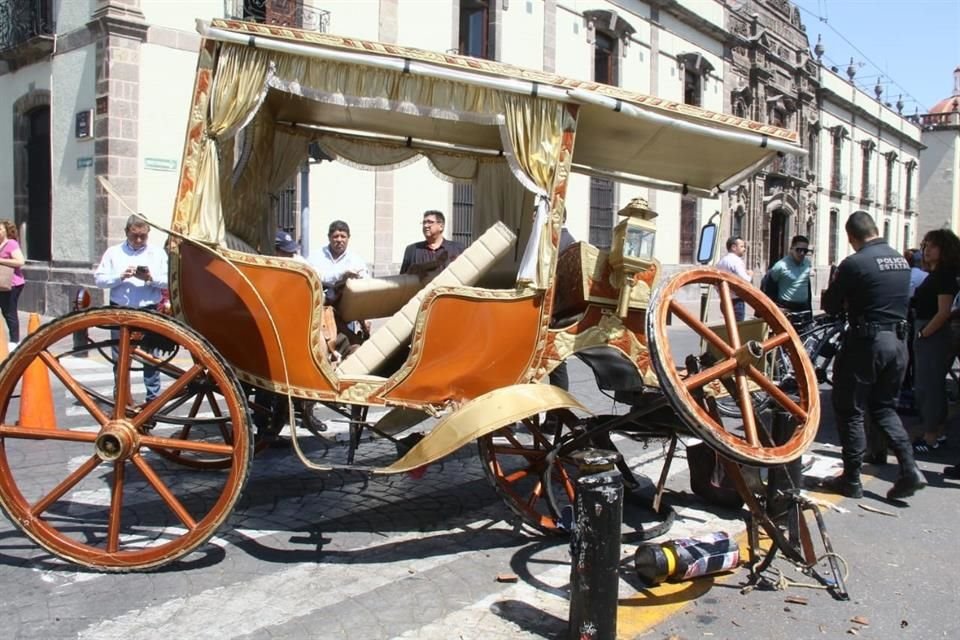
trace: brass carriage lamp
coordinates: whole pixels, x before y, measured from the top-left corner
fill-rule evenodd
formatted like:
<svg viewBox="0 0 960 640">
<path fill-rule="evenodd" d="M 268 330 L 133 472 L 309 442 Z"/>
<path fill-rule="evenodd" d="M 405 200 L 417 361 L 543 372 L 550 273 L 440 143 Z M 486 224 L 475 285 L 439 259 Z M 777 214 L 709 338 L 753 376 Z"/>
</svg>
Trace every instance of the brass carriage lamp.
<svg viewBox="0 0 960 640">
<path fill-rule="evenodd" d="M 618 315 L 623 318 L 627 316 L 635 274 L 648 270 L 654 263 L 654 245 L 656 230 L 656 212 L 650 209 L 646 200 L 642 198 L 634 198 L 617 213 L 625 218 L 613 229 L 613 239 L 610 254 L 608 259 L 611 266 L 620 274 L 622 279 L 618 304 Z"/>
</svg>

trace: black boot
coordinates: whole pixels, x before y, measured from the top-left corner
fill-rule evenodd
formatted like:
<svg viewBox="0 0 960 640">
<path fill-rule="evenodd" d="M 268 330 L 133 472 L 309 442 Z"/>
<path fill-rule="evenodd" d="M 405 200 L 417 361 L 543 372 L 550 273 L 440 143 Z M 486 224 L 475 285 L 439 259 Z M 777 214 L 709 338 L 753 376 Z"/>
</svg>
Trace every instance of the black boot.
<svg viewBox="0 0 960 640">
<path fill-rule="evenodd" d="M 928 485 L 924 476 L 915 463 L 912 465 L 904 465 L 898 478 L 887 494 L 887 500 L 901 500 L 911 496 L 919 490 Z"/>
<path fill-rule="evenodd" d="M 859 499 L 863 497 L 863 490 L 859 472 L 853 473 L 845 473 L 825 480 L 820 483 L 820 488 L 827 492 L 840 494 L 848 498 Z"/>
</svg>

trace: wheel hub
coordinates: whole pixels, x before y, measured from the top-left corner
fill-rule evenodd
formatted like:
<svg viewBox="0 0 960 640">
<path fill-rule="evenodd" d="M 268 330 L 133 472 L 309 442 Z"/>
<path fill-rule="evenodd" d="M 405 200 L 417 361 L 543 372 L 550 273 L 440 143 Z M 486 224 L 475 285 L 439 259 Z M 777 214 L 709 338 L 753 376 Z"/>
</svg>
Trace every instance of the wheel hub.
<svg viewBox="0 0 960 640">
<path fill-rule="evenodd" d="M 96 455 L 106 462 L 129 459 L 139 448 L 139 434 L 135 427 L 128 420 L 117 420 L 109 422 L 104 426 L 94 442 Z"/>
</svg>

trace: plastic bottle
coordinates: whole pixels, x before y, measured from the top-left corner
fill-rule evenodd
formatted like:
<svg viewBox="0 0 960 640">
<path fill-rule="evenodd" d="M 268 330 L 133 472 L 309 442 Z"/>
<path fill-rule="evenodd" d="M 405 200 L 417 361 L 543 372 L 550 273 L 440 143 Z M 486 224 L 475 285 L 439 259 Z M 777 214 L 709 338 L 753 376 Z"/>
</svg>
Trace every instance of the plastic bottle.
<svg viewBox="0 0 960 640">
<path fill-rule="evenodd" d="M 724 532 L 718 532 L 699 538 L 680 539 L 661 543 L 650 543 L 639 546 L 635 554 L 635 565 L 639 578 L 649 586 L 655 586 L 667 580 L 674 581 L 683 581 L 698 577 L 731 570 L 739 564 L 740 553 L 738 544 Z"/>
</svg>

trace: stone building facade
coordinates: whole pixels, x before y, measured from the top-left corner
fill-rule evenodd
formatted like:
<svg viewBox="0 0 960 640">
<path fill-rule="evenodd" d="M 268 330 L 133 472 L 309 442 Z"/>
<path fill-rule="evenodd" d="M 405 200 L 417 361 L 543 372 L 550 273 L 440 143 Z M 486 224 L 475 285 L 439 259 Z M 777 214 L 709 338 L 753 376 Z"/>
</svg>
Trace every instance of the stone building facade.
<svg viewBox="0 0 960 640">
<path fill-rule="evenodd" d="M 811 57 L 808 40 L 797 9 L 785 0 L 748 0 L 744 2 L 726 2 L 729 11 L 728 26 L 732 37 L 725 80 L 731 113 L 762 122 L 767 122 L 796 131 L 805 147 L 809 149 L 811 134 L 817 127 L 817 64 Z M 810 193 L 816 182 L 815 172 L 811 170 L 810 156 L 780 157 L 729 194 L 729 215 L 731 234 L 743 236 L 749 247 L 748 262 L 753 269 L 761 273 L 783 256 L 791 237 L 797 234 L 810 234 L 816 223 L 816 213 Z"/>
<path fill-rule="evenodd" d="M 731 113 L 795 130 L 808 155 L 779 158 L 728 195 L 730 233 L 743 236 L 748 244 L 748 263 L 760 274 L 785 254 L 793 235 L 806 235 L 811 243 L 818 281 L 814 288 L 823 288 L 829 268 L 851 252 L 842 225 L 851 213 L 862 210 L 872 214 L 881 232 L 894 247 L 903 248 L 916 243 L 918 220 L 916 181 L 921 142 L 919 128 L 900 113 L 902 106 L 885 103 L 880 85 L 870 94 L 855 85 L 856 67 L 851 64 L 844 79 L 838 69 L 827 68 L 820 62 L 825 51 L 819 40 L 812 46 L 798 9 L 787 0 L 726 0 L 731 37 L 725 77 Z"/>
<path fill-rule="evenodd" d="M 920 232 L 947 227 L 960 234 L 960 66 L 953 71 L 953 93 L 936 103 L 927 114 L 918 114 L 911 119 L 922 128 L 922 142 L 926 148 L 922 151 L 919 175 L 919 196 L 920 206 L 924 214 L 921 219 Z"/>
<path fill-rule="evenodd" d="M 107 246 L 123 239 L 123 224 L 132 209 L 164 225 L 171 220 L 199 38 L 194 27 L 196 18 L 233 17 L 270 22 L 432 50 L 455 51 L 588 80 L 794 128 L 811 152 L 807 158 L 784 157 L 721 198 L 699 198 L 576 174 L 568 186 L 568 227 L 575 237 L 606 246 L 620 206 L 634 197 L 644 196 L 659 213 L 656 254 L 668 273 L 691 264 L 699 226 L 719 213 L 727 229 L 748 239 L 751 263 L 760 271 L 777 258 L 793 233 L 811 234 L 818 266 L 842 256 L 846 244 L 832 224 L 856 207 L 866 206 L 891 228 L 899 241 L 910 206 L 861 198 L 875 184 L 903 184 L 905 167 L 915 167 L 920 129 L 817 63 L 796 10 L 787 0 L 265 0 L 195 0 L 186 4 L 164 0 L 0 0 L 0 14 L 15 17 L 0 24 L 0 217 L 13 217 L 25 241 L 28 282 L 21 308 L 55 315 L 69 310 L 77 284 L 92 285 L 92 269 Z M 272 198 L 277 224 L 297 232 L 305 247 L 320 250 L 330 220 L 347 219 L 353 230 L 352 246 L 382 274 L 396 270 L 405 245 L 419 238 L 420 212 L 437 208 L 448 212 L 448 233 L 467 243 L 478 233 L 472 221 L 473 184 L 442 182 L 421 162 L 384 171 L 361 171 L 338 163 L 311 162 Z M 852 146 L 884 159 L 868 164 L 866 192 L 829 189 L 833 167 L 848 179 L 860 158 Z M 106 197 L 97 179 L 108 178 L 123 200 Z M 835 163 L 830 139 L 838 131 L 841 152 Z"/>
</svg>

